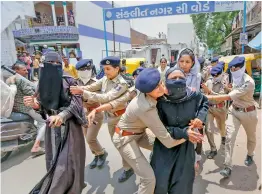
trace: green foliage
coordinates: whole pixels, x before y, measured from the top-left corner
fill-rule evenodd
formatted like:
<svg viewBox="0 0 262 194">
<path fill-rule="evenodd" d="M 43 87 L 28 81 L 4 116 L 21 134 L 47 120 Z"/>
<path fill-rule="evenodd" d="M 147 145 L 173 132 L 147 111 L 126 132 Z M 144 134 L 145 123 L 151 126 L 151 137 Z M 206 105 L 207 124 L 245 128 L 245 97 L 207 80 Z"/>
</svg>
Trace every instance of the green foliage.
<svg viewBox="0 0 262 194">
<path fill-rule="evenodd" d="M 200 40 L 201 42 L 205 42 L 208 46 L 209 48 L 214 50 L 218 50 L 225 37 L 231 33 L 232 29 L 232 24 L 234 17 L 238 14 L 238 10 L 234 12 L 229 12 L 209 13 L 203 13 L 199 14 L 191 15 L 193 22 L 196 34 Z"/>
</svg>

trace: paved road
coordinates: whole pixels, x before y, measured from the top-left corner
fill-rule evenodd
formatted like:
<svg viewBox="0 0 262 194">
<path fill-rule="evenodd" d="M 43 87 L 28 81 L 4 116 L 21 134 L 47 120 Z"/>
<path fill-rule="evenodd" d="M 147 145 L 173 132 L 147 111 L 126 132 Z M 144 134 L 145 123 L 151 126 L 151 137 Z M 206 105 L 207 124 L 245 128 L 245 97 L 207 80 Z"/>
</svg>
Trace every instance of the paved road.
<svg viewBox="0 0 262 194">
<path fill-rule="evenodd" d="M 236 145 L 234 151 L 233 162 L 235 165 L 231 178 L 227 179 L 223 179 L 219 173 L 223 163 L 223 157 L 220 150 L 218 156 L 213 160 L 207 160 L 205 155 L 209 149 L 207 139 L 204 144 L 202 162 L 203 168 L 200 174 L 196 179 L 194 186 L 194 194 L 260 194 L 258 187 L 261 181 L 261 172 L 261 117 L 257 129 L 257 143 L 255 159 L 256 163 L 250 167 L 246 167 L 244 164 L 244 160 L 246 155 L 246 136 L 243 128 L 240 129 L 236 142 Z M 90 170 L 87 165 L 92 161 L 91 152 L 87 148 L 87 154 L 85 174 L 85 180 L 88 186 L 83 190 L 82 194 L 132 194 L 136 192 L 140 178 L 134 176 L 127 182 L 120 184 L 117 182 L 117 178 L 121 172 L 121 160 L 119 154 L 111 142 L 107 131 L 107 127 L 104 125 L 99 136 L 99 140 L 109 153 L 108 160 L 104 168 L 100 170 L 96 169 Z M 1 186 L 2 194 L 25 194 L 29 192 L 37 182 L 45 173 L 45 165 L 44 156 L 39 157 L 34 159 L 30 158 L 30 149 L 32 145 L 28 145 L 28 146 L 12 154 L 6 162 L 2 163 L 1 170 Z M 220 139 L 219 134 L 216 134 L 216 141 L 218 146 L 220 143 Z M 145 150 L 144 152 L 147 157 L 149 157 L 149 152 Z M 261 110 L 257 111 L 261 116 Z"/>
</svg>

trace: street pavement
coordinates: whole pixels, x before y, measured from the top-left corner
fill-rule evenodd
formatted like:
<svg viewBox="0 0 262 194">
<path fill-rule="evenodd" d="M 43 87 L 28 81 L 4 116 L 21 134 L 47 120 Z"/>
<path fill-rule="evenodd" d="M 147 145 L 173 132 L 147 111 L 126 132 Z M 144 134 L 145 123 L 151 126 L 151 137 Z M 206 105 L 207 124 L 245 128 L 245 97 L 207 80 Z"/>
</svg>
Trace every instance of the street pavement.
<svg viewBox="0 0 262 194">
<path fill-rule="evenodd" d="M 209 150 L 209 146 L 206 137 L 203 147 L 200 175 L 196 177 L 194 185 L 194 194 L 258 194 L 261 192 L 257 189 L 261 183 L 261 110 L 258 110 L 259 119 L 259 123 L 257 127 L 257 144 L 254 159 L 256 163 L 249 167 L 244 166 L 244 160 L 246 156 L 246 135 L 244 130 L 241 126 L 236 141 L 233 157 L 234 168 L 231 177 L 227 179 L 222 178 L 219 172 L 223 166 L 223 162 L 222 149 L 220 149 L 218 154 L 214 160 L 207 160 L 206 155 Z M 96 169 L 90 170 L 87 165 L 92 161 L 93 157 L 88 147 L 87 148 L 87 152 L 85 174 L 85 180 L 88 186 L 83 190 L 82 194 L 132 194 L 136 192 L 139 184 L 139 177 L 133 176 L 126 182 L 121 184 L 116 181 L 121 172 L 121 159 L 119 154 L 111 142 L 107 129 L 107 125 L 103 125 L 99 135 L 99 140 L 109 154 L 104 168 L 100 170 Z M 13 153 L 7 161 L 2 163 L 1 170 L 1 194 L 27 194 L 42 177 L 45 173 L 45 162 L 44 155 L 34 159 L 30 157 L 30 150 L 33 144 L 31 144 Z M 218 132 L 215 137 L 218 148 L 220 144 L 220 136 Z M 148 159 L 149 157 L 150 151 L 142 150 Z"/>
</svg>

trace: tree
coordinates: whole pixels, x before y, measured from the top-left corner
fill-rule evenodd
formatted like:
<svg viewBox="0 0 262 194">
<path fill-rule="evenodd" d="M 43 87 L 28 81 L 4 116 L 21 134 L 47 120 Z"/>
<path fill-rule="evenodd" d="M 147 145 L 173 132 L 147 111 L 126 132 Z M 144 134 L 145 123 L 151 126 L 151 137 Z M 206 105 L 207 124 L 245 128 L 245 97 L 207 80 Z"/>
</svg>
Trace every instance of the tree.
<svg viewBox="0 0 262 194">
<path fill-rule="evenodd" d="M 225 38 L 227 36 L 231 33 L 233 20 L 238 13 L 238 11 L 234 11 L 236 12 L 230 12 L 208 13 L 204 13 L 193 15 L 191 15 L 193 22 L 196 34 L 200 40 L 201 42 L 205 42 L 208 46 L 209 48 L 214 50 L 215 52 L 219 49 L 221 44 Z"/>
</svg>

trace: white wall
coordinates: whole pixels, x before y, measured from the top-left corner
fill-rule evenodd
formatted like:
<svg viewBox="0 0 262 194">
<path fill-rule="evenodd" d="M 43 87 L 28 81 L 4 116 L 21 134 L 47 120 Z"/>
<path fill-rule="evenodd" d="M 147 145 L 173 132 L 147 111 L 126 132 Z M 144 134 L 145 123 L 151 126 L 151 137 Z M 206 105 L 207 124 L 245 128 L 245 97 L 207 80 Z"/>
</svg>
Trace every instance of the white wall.
<svg viewBox="0 0 262 194">
<path fill-rule="evenodd" d="M 85 1 L 75 1 L 75 16 L 76 26 L 82 25 L 94 28 L 100 30 L 104 31 L 103 18 L 103 11 L 101 7 L 91 2 Z M 98 65 L 102 58 L 102 50 L 105 50 L 105 43 L 104 39 L 91 37 L 80 35 L 79 38 L 80 48 L 82 51 L 83 58 L 93 58 L 94 64 Z M 115 21 L 115 34 L 130 38 L 130 22 L 126 20 L 122 20 L 118 21 Z M 120 42 L 120 46 L 121 52 L 131 48 L 131 39 L 130 43 L 126 43 Z M 113 32 L 113 28 L 112 21 L 107 21 L 106 24 L 107 32 Z M 113 50 L 113 41 L 108 41 L 108 50 Z M 115 46 L 116 44 L 116 51 L 119 51 L 119 43 L 116 39 Z"/>
<path fill-rule="evenodd" d="M 15 25 L 16 24 L 12 23 L 1 33 L 1 65 L 12 66 L 15 62 L 17 58 L 16 55 L 16 51 L 14 37 L 12 31 L 13 30 L 15 30 Z"/>
<path fill-rule="evenodd" d="M 167 40 L 168 44 L 175 44 L 184 43 L 188 45 L 186 46 L 190 46 L 192 40 L 193 42 L 194 38 L 194 28 L 193 23 L 171 23 L 173 24 L 168 24 L 168 35 Z"/>
<path fill-rule="evenodd" d="M 105 50 L 105 41 L 101 39 L 92 38 L 84 36 L 80 36 L 79 39 L 80 46 L 82 51 L 82 58 L 93 59 L 93 61 L 97 68 L 99 68 L 99 65 L 102 58 L 102 50 Z M 121 50 L 125 50 L 130 49 L 130 45 L 126 44 L 120 43 Z M 109 50 L 113 50 L 113 43 L 112 41 L 108 41 L 108 48 Z M 119 48 L 119 43 L 116 43 L 116 50 L 120 49 Z M 105 56 L 105 51 L 104 53 L 104 58 Z"/>
</svg>

